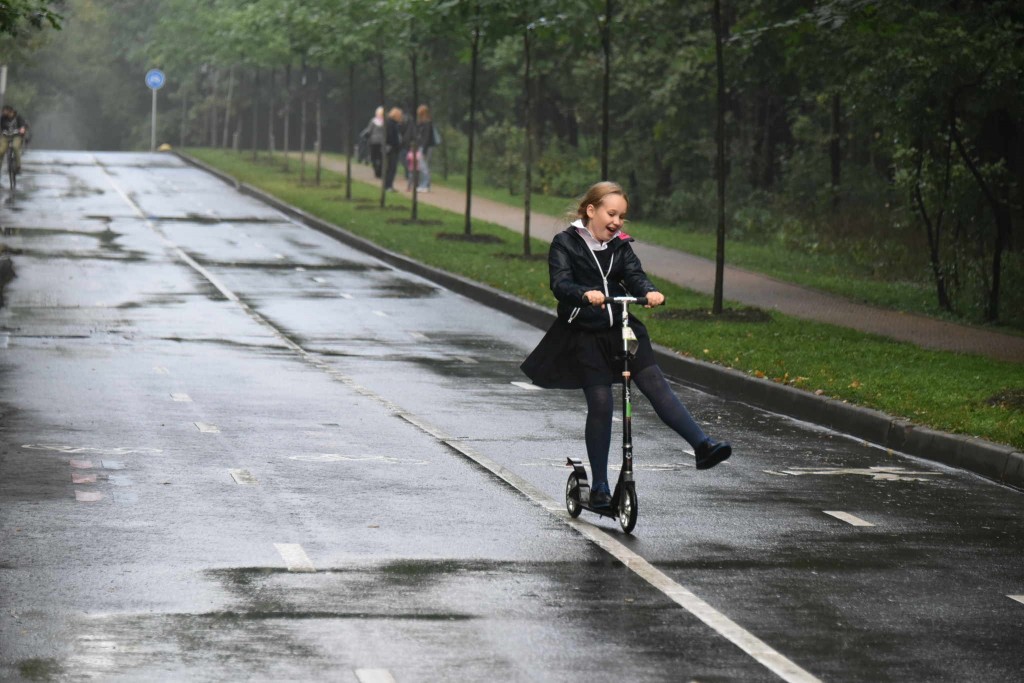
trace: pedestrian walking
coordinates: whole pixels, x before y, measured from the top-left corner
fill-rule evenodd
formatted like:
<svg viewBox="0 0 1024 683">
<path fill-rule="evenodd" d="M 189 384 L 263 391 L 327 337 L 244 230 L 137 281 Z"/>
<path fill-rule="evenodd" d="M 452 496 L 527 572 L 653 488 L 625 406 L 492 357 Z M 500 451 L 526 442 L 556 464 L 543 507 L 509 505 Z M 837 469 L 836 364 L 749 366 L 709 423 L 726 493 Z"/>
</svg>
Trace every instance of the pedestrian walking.
<svg viewBox="0 0 1024 683">
<path fill-rule="evenodd" d="M 375 177 L 379 179 L 382 177 L 383 154 L 386 134 L 385 128 L 384 107 L 378 106 L 374 115 L 359 136 L 365 140 L 368 146 L 369 154 Z"/>
<path fill-rule="evenodd" d="M 430 164 L 430 154 L 435 144 L 436 134 L 429 108 L 426 104 L 422 104 L 417 108 L 416 135 L 416 142 L 420 151 L 420 158 L 417 163 L 419 178 L 417 188 L 419 192 L 429 192 L 431 187 Z"/>
<path fill-rule="evenodd" d="M 403 118 L 403 111 L 397 107 L 393 107 L 389 110 L 385 124 L 385 163 L 384 184 L 386 190 L 395 191 L 394 182 L 402 144 L 401 125 Z"/>
</svg>

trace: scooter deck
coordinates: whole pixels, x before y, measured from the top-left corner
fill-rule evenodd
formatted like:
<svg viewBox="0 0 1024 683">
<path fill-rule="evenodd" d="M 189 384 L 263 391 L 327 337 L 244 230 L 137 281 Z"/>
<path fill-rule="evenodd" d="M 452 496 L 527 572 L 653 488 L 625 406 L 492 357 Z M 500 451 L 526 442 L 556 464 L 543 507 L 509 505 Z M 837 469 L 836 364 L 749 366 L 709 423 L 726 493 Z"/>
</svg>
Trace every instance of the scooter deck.
<svg viewBox="0 0 1024 683">
<path fill-rule="evenodd" d="M 610 501 L 609 505 L 605 507 L 593 507 L 587 502 L 580 500 L 579 504 L 581 508 L 597 515 L 614 519 L 618 517 L 618 513 L 621 485 L 621 471 L 620 478 L 617 482 Z M 580 460 L 573 458 L 567 458 L 567 465 L 573 467 L 577 475 L 578 481 L 589 490 L 587 473 Z"/>
</svg>

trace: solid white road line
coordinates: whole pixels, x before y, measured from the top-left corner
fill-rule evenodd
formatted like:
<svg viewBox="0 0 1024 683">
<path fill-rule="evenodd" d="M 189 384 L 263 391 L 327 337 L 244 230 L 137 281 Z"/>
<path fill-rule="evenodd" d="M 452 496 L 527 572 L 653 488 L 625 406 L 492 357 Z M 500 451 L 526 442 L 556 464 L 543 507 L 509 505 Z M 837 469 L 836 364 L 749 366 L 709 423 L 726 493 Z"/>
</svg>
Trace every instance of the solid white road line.
<svg viewBox="0 0 1024 683">
<path fill-rule="evenodd" d="M 207 423 L 199 422 L 195 422 L 194 425 L 198 428 L 200 432 L 205 433 L 219 433 L 220 429 L 215 425 Z"/>
<path fill-rule="evenodd" d="M 785 681 L 792 683 L 820 683 L 819 679 L 796 664 L 663 573 L 637 554 L 596 526 L 569 517 L 562 504 L 551 499 L 527 481 L 458 440 L 446 437 L 436 428 L 410 415 L 400 414 L 402 418 L 433 436 L 502 479 L 535 503 L 557 517 L 610 554 L 674 602 L 689 612 Z"/>
<path fill-rule="evenodd" d="M 831 511 L 825 510 L 824 513 L 843 521 L 853 526 L 862 527 L 874 527 L 875 524 L 866 521 L 846 512 L 838 511 Z"/>
<path fill-rule="evenodd" d="M 174 402 L 192 402 L 192 400 L 187 393 L 171 393 L 171 396 Z"/>
<path fill-rule="evenodd" d="M 530 383 L 519 381 L 512 381 L 511 384 L 526 390 L 533 391 L 538 391 L 542 388 Z"/>
<path fill-rule="evenodd" d="M 275 543 L 274 545 L 280 555 L 285 562 L 288 571 L 295 572 L 315 572 L 315 569 L 311 561 L 300 544 L 285 544 Z"/>
<path fill-rule="evenodd" d="M 354 672 L 357 678 L 360 683 L 396 683 L 396 680 L 388 670 L 382 669 L 356 669 Z"/>
<path fill-rule="evenodd" d="M 1011 599 L 1021 603 L 1024 604 L 1024 595 L 1008 595 L 1007 597 L 1011 598 Z"/>
</svg>

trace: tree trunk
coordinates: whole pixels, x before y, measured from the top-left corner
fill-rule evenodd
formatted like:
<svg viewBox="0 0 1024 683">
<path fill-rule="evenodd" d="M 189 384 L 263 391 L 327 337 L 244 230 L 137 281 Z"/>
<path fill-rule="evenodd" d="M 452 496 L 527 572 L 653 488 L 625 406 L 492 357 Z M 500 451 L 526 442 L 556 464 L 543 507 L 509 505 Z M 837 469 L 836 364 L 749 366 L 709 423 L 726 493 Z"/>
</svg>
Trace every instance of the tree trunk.
<svg viewBox="0 0 1024 683">
<path fill-rule="evenodd" d="M 223 134 L 223 147 L 226 149 L 229 145 L 230 133 L 231 111 L 233 102 L 234 84 L 234 66 L 229 67 L 228 82 L 228 86 L 227 99 L 224 107 L 225 111 Z"/>
<path fill-rule="evenodd" d="M 305 185 L 306 159 L 307 129 L 307 68 L 304 54 L 302 59 L 301 70 L 300 97 L 300 170 L 299 185 Z"/>
<path fill-rule="evenodd" d="M 601 151 L 601 180 L 609 180 L 609 137 L 610 117 L 609 113 L 610 101 L 611 49 L 611 32 L 612 0 L 606 0 L 604 18 L 601 35 L 603 58 L 602 108 Z"/>
<path fill-rule="evenodd" d="M 322 105 L 323 95 L 322 68 L 317 66 L 317 85 L 316 94 L 317 98 L 315 112 L 316 138 L 316 159 L 315 184 L 318 188 L 321 184 L 322 168 L 323 124 Z"/>
<path fill-rule="evenodd" d="M 354 91 L 355 69 L 354 63 L 350 63 L 348 67 L 348 86 L 346 107 L 347 111 L 347 119 L 345 128 L 346 136 L 346 190 L 345 195 L 347 200 L 352 200 L 352 184 L 351 180 L 352 172 L 352 165 L 354 114 Z"/>
<path fill-rule="evenodd" d="M 830 160 L 831 200 L 831 207 L 834 213 L 839 208 L 840 202 L 841 174 L 841 141 L 842 137 L 841 114 L 841 95 L 837 92 L 832 95 L 829 149 Z"/>
<path fill-rule="evenodd" d="M 218 98 L 219 70 L 213 69 L 211 80 L 211 94 L 208 121 L 209 145 L 214 148 L 219 147 L 218 136 L 219 128 L 218 124 L 219 120 L 218 115 Z"/>
<path fill-rule="evenodd" d="M 259 107 L 257 106 L 260 98 L 260 71 L 257 66 L 254 73 L 252 107 L 252 160 L 256 162 L 258 155 L 258 115 Z"/>
<path fill-rule="evenodd" d="M 941 260 L 941 235 L 944 212 L 944 205 L 940 208 L 933 223 L 927 211 L 921 190 L 923 160 L 924 152 L 920 148 L 916 161 L 916 180 L 914 184 L 912 197 L 925 226 L 929 250 L 930 263 L 936 288 L 938 303 L 943 310 L 952 311 L 951 303 L 948 293 L 948 286 L 944 274 L 944 270 Z M 948 190 L 951 147 L 947 145 L 946 172 L 946 190 Z M 946 198 L 944 193 L 943 204 Z"/>
<path fill-rule="evenodd" d="M 275 106 L 276 76 L 276 69 L 272 68 L 269 73 L 268 96 L 268 116 L 267 141 L 268 159 L 272 159 L 275 147 L 274 130 L 274 122 L 276 117 Z"/>
<path fill-rule="evenodd" d="M 526 130 L 525 134 L 524 157 L 525 170 L 524 187 L 524 213 L 523 250 L 524 256 L 530 256 L 530 231 L 532 187 L 532 156 L 533 126 L 531 87 L 531 47 L 528 27 L 524 31 L 524 82 Z"/>
<path fill-rule="evenodd" d="M 186 144 L 187 123 L 188 105 L 188 96 L 187 91 L 183 91 L 182 112 L 179 147 L 184 148 Z"/>
<path fill-rule="evenodd" d="M 285 161 L 284 166 L 285 170 L 289 171 L 290 133 L 290 119 L 292 99 L 291 72 L 291 65 L 287 63 L 285 73 L 285 104 L 283 126 L 283 153 Z"/>
<path fill-rule="evenodd" d="M 468 237 L 472 232 L 472 222 L 471 217 L 474 159 L 476 124 L 477 94 L 477 77 L 480 39 L 481 33 L 479 19 L 479 1 L 475 6 L 476 21 L 474 25 L 473 35 L 471 43 L 471 63 L 470 86 L 468 151 L 467 156 L 466 197 L 464 232 Z"/>
<path fill-rule="evenodd" d="M 723 50 L 724 33 L 721 16 L 720 0 L 713 0 L 713 26 L 715 42 L 716 70 L 716 126 L 715 130 L 716 150 L 715 172 L 717 187 L 717 226 L 716 259 L 713 312 L 716 316 L 723 313 L 725 245 L 725 199 L 726 177 L 725 136 L 725 84 Z"/>
<path fill-rule="evenodd" d="M 1005 203 L 998 198 L 990 184 L 984 177 L 966 149 L 956 123 L 955 111 L 951 102 L 951 133 L 960 155 L 980 189 L 993 214 L 996 230 L 992 263 L 991 284 L 985 317 L 988 322 L 996 322 L 999 318 L 1002 254 L 1005 249 L 1012 231 L 1012 217 Z"/>
<path fill-rule="evenodd" d="M 410 49 L 410 58 L 412 82 L 413 102 L 411 109 L 409 128 L 410 128 L 410 143 L 409 147 L 412 159 L 409 169 L 409 174 L 412 191 L 412 197 L 411 220 L 414 222 L 418 220 L 418 187 L 421 161 L 418 157 L 419 147 L 417 136 L 418 130 L 417 108 L 419 100 L 418 81 L 418 55 L 414 45 Z"/>
</svg>

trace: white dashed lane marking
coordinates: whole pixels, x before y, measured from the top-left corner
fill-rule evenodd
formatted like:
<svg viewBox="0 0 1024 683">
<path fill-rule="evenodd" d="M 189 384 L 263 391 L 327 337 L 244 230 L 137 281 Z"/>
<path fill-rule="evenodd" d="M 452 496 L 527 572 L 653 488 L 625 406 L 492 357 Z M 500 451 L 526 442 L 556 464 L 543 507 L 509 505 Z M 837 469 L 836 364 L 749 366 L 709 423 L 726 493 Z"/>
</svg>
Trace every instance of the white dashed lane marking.
<svg viewBox="0 0 1024 683">
<path fill-rule="evenodd" d="M 1024 595 L 1009 595 L 1006 597 L 1008 597 L 1022 604 L 1024 604 Z"/>
<path fill-rule="evenodd" d="M 243 469 L 232 469 L 228 471 L 236 484 L 252 486 L 258 483 L 257 479 L 247 470 Z"/>
<path fill-rule="evenodd" d="M 171 393 L 172 400 L 176 402 L 192 402 L 191 397 L 186 393 Z"/>
<path fill-rule="evenodd" d="M 824 513 L 849 524 L 853 526 L 862 527 L 873 527 L 876 525 L 846 512 L 838 511 L 826 511 Z"/>
<path fill-rule="evenodd" d="M 284 561 L 288 570 L 292 572 L 314 572 L 315 569 L 311 561 L 300 544 L 287 544 L 275 543 L 274 545 L 280 555 Z"/>
<path fill-rule="evenodd" d="M 200 422 L 192 423 L 197 427 L 200 432 L 205 433 L 219 433 L 220 429 L 216 425 Z"/>
<path fill-rule="evenodd" d="M 165 375 L 169 375 L 170 371 L 166 367 L 160 366 L 154 366 L 153 370 L 157 374 Z"/>
<path fill-rule="evenodd" d="M 396 680 L 388 670 L 382 669 L 357 669 L 353 672 L 360 683 L 396 683 Z"/>
</svg>

